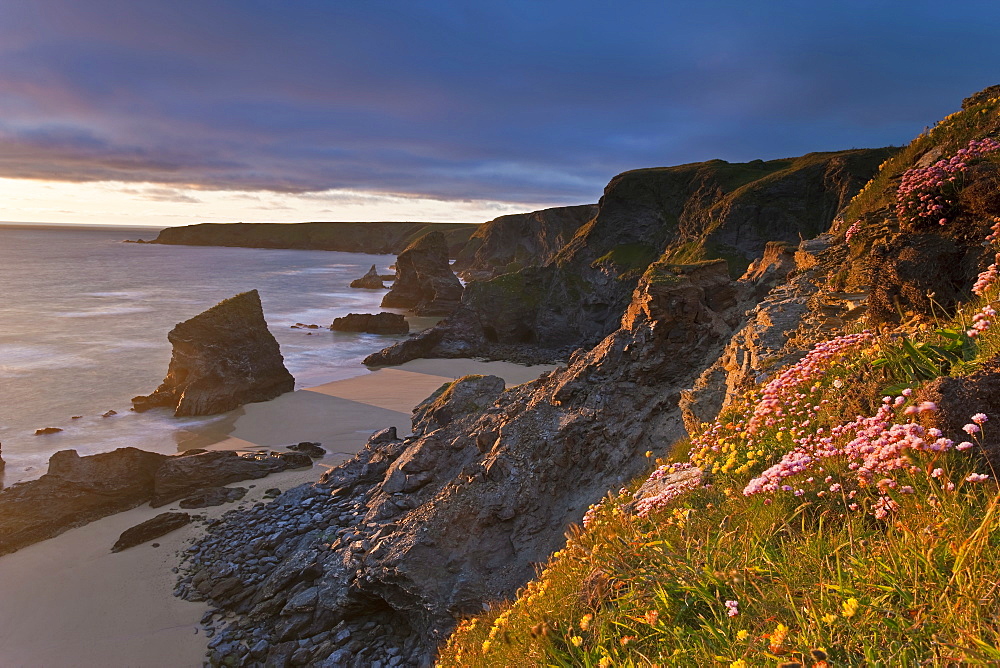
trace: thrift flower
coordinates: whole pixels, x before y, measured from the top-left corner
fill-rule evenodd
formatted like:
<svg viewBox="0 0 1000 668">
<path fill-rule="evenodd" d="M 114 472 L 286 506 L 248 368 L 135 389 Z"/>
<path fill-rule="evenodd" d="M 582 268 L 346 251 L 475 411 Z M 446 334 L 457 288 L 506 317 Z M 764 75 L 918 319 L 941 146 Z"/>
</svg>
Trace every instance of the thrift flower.
<svg viewBox="0 0 1000 668">
<path fill-rule="evenodd" d="M 724 602 L 727 609 L 727 616 L 732 617 L 739 615 L 738 606 L 738 601 L 734 600 L 728 600 Z"/>
</svg>

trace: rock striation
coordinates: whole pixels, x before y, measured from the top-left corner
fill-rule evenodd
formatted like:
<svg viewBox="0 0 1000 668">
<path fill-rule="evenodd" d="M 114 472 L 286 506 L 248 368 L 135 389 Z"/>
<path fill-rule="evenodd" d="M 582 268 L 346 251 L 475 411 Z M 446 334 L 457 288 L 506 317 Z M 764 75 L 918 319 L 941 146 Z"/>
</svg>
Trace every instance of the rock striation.
<svg viewBox="0 0 1000 668">
<path fill-rule="evenodd" d="M 350 283 L 350 288 L 371 289 L 385 289 L 381 276 L 377 273 L 376 265 L 373 264 L 368 272 L 360 278 L 355 280 Z"/>
<path fill-rule="evenodd" d="M 168 335 L 173 351 L 166 378 L 152 394 L 133 398 L 134 410 L 143 411 L 156 407 L 173 408 L 175 416 L 194 416 L 221 413 L 251 402 L 265 401 L 294 389 L 294 379 L 284 366 L 277 342 L 267 328 L 258 291 L 252 290 L 222 301 L 204 312 L 175 326 Z"/>
<path fill-rule="evenodd" d="M 448 315 L 458 307 L 462 296 L 463 286 L 450 267 L 447 244 L 442 232 L 432 231 L 417 239 L 398 256 L 396 263 L 396 279 L 391 289 L 382 300 L 382 307 L 410 309 L 415 315 L 432 316 Z"/>
<path fill-rule="evenodd" d="M 403 335 L 409 333 L 409 325 L 403 315 L 387 312 L 381 312 L 377 314 L 357 314 L 353 313 L 335 319 L 329 328 L 334 331 L 353 332 L 359 332 L 390 335 Z"/>
</svg>

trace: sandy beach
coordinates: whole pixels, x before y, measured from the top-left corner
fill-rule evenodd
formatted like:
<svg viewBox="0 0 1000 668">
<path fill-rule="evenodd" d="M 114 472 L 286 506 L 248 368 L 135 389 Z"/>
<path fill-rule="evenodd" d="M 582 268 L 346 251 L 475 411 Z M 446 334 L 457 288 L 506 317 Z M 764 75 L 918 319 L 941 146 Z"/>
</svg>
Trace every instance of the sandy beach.
<svg viewBox="0 0 1000 668">
<path fill-rule="evenodd" d="M 176 509 L 176 503 L 155 509 L 144 506 L 93 522 L 0 558 L 0 666 L 41 668 L 142 666 L 179 668 L 201 666 L 208 641 L 198 626 L 207 604 L 183 601 L 172 596 L 180 553 L 202 532 L 201 523 L 193 523 L 155 541 L 114 554 L 109 550 L 122 531 L 163 512 Z M 247 405 L 224 428 L 224 434 L 191 434 L 191 446 L 251 450 L 304 441 L 320 441 L 329 453 L 310 470 L 286 472 L 230 486 L 252 487 L 242 502 L 192 512 L 209 518 L 258 501 L 266 488 L 284 489 L 318 479 L 322 472 L 354 455 L 373 431 L 391 426 L 408 434 L 410 409 L 446 382 L 471 373 L 499 375 L 511 386 L 532 380 L 552 366 L 527 367 L 503 362 L 464 360 L 419 360 L 352 378 L 289 393 L 269 402 Z"/>
</svg>

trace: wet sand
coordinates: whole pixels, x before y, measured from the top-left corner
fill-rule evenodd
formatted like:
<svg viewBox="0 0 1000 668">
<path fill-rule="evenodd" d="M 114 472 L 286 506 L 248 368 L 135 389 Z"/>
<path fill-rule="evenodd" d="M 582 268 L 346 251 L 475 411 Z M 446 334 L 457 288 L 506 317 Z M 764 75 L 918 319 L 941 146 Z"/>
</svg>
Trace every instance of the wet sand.
<svg viewBox="0 0 1000 668">
<path fill-rule="evenodd" d="M 179 564 L 179 555 L 201 531 L 199 524 L 191 524 L 154 541 L 113 555 L 109 549 L 124 530 L 154 516 L 178 508 L 173 504 L 155 509 L 144 506 L 93 522 L 0 558 L 0 666 L 108 668 L 123 666 L 178 668 L 201 667 L 208 641 L 198 626 L 207 604 L 183 601 L 172 596 L 176 575 L 170 570 Z M 192 512 L 214 518 L 233 508 L 256 502 L 267 488 L 283 489 L 317 480 L 324 470 L 352 457 L 373 431 L 394 425 L 402 436 L 410 431 L 410 410 L 444 383 L 470 373 L 501 375 L 509 386 L 525 382 L 554 367 L 462 360 L 419 360 L 356 377 L 290 393 L 268 402 L 245 406 L 227 426 L 224 433 L 192 435 L 192 448 L 197 440 L 214 449 L 253 450 L 305 441 L 320 441 L 329 453 L 310 470 L 278 473 L 263 479 L 239 482 L 229 486 L 253 487 L 242 502 Z"/>
</svg>

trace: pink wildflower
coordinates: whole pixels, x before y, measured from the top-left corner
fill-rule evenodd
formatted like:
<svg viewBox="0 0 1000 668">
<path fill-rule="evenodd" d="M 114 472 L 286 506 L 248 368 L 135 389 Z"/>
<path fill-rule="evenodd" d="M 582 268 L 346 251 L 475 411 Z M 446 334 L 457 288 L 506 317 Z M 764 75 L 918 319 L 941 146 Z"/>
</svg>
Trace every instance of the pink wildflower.
<svg viewBox="0 0 1000 668">
<path fill-rule="evenodd" d="M 725 606 L 727 610 L 727 616 L 731 617 L 735 617 L 739 614 L 738 607 L 738 601 L 734 600 L 725 600 Z"/>
<path fill-rule="evenodd" d="M 980 427 L 977 424 L 971 423 L 962 426 L 963 431 L 964 431 L 970 435 L 973 435 L 981 431 Z"/>
<path fill-rule="evenodd" d="M 988 421 L 988 416 L 983 413 L 977 413 L 971 417 L 972 422 L 977 423 L 975 424 L 981 425 Z"/>
<path fill-rule="evenodd" d="M 988 479 L 991 476 L 984 474 L 973 473 L 965 478 L 965 482 L 974 483 L 982 482 Z"/>
</svg>

